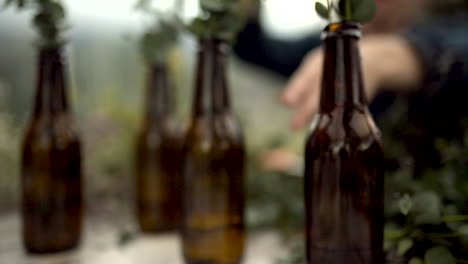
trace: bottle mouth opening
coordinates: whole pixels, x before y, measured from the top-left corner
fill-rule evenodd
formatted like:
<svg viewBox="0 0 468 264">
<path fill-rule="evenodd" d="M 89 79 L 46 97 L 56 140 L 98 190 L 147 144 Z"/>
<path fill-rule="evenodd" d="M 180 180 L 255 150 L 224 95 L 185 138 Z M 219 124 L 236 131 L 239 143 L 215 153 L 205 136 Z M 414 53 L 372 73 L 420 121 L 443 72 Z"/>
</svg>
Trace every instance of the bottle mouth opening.
<svg viewBox="0 0 468 264">
<path fill-rule="evenodd" d="M 322 36 L 321 35 L 322 40 L 329 38 L 342 37 L 346 37 L 361 38 L 362 35 L 361 30 L 361 25 L 358 23 L 350 21 L 341 21 L 343 22 L 333 23 L 329 24 L 323 31 Z"/>
</svg>

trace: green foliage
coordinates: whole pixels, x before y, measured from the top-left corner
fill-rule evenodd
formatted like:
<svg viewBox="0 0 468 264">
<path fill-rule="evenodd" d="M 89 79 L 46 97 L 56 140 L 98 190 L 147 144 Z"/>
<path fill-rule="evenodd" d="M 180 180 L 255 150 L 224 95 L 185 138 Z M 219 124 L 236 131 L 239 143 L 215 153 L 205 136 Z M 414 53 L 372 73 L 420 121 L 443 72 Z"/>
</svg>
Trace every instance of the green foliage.
<svg viewBox="0 0 468 264">
<path fill-rule="evenodd" d="M 460 226 L 458 229 L 458 231 L 461 237 L 461 244 L 462 244 L 464 248 L 468 250 L 468 224 L 467 224 Z"/>
<path fill-rule="evenodd" d="M 414 203 L 414 206 L 412 210 L 412 215 L 414 218 L 414 222 L 419 225 L 430 224 L 436 225 L 441 223 L 441 217 L 442 209 L 441 204 L 440 197 L 437 193 L 433 192 L 419 192 L 415 194 L 413 199 Z"/>
<path fill-rule="evenodd" d="M 403 256 L 413 247 L 414 243 L 413 239 L 407 238 L 406 238 L 399 241 L 397 247 L 397 255 L 399 256 Z"/>
<path fill-rule="evenodd" d="M 224 13 L 228 12 L 232 9 L 235 8 L 236 1 L 228 0 L 200 0 L 200 7 L 204 10 L 208 12 L 219 13 Z"/>
<path fill-rule="evenodd" d="M 468 122 L 466 118 L 459 120 L 463 137 L 445 138 L 436 134 L 429 136 L 427 131 L 422 130 L 414 125 L 407 119 L 406 112 L 407 107 L 404 102 L 400 102 L 382 119 L 386 121 L 382 127 L 387 159 L 389 164 L 393 164 L 394 168 L 389 170 L 386 176 L 385 211 L 387 223 L 385 227 L 385 238 L 388 244 L 393 245 L 387 248 L 388 255 L 402 253 L 403 241 L 413 240 L 413 246 L 402 255 L 411 263 L 438 264 L 453 263 L 457 262 L 464 263 L 468 260 L 468 243 L 464 227 L 468 220 L 468 172 L 467 168 L 468 134 Z M 416 146 L 412 146 L 413 138 L 423 138 L 420 133 L 425 133 L 424 140 L 419 142 Z M 438 159 L 430 164 L 426 160 L 435 160 L 428 155 L 434 156 Z M 423 145 L 425 150 L 420 150 Z"/>
<path fill-rule="evenodd" d="M 412 257 L 408 264 L 424 264 L 423 260 L 419 258 L 415 257 L 413 259 Z"/>
<path fill-rule="evenodd" d="M 39 42 L 40 46 L 56 46 L 63 43 L 62 33 L 65 28 L 65 11 L 60 1 L 61 0 L 5 0 L 5 6 L 15 5 L 19 9 L 30 7 L 36 10 L 32 20 L 33 24 L 40 36 Z"/>
<path fill-rule="evenodd" d="M 400 200 L 399 198 L 398 205 L 400 209 L 400 212 L 404 215 L 408 215 L 413 205 L 413 203 L 411 197 L 407 194 L 405 194 Z"/>
<path fill-rule="evenodd" d="M 387 172 L 385 178 L 385 206 L 384 249 L 387 255 L 388 263 L 433 264 L 468 263 L 468 121 L 466 117 L 459 120 L 461 135 L 454 137 L 443 137 L 436 134 L 428 136 L 428 131 L 419 128 L 408 119 L 407 111 L 408 107 L 406 102 L 401 100 L 380 119 L 386 121 L 380 125 L 384 136 L 384 147 L 387 163 Z M 301 264 L 305 261 L 296 257 L 305 249 L 294 249 L 289 259 L 282 262 L 289 264 Z M 282 197 L 293 197 L 297 194 L 283 192 Z M 438 157 L 435 161 L 427 155 Z M 414 138 L 421 139 L 417 143 Z M 295 199 L 290 203 L 298 203 Z M 420 149 L 425 146 L 424 152 Z M 433 160 L 432 164 L 426 161 Z M 301 229 L 301 225 L 296 228 Z M 448 127 L 444 129 L 453 129 Z"/>
<path fill-rule="evenodd" d="M 4 207 L 8 208 L 12 205 L 10 197 L 17 197 L 16 192 L 18 181 L 18 175 L 20 144 L 19 145 L 20 137 L 20 132 L 18 128 L 14 123 L 12 116 L 6 113 L 0 111 L 0 159 L 2 162 L 0 173 L 0 209 Z M 2 100 L 1 95 L 0 96 L 0 100 Z M 15 198 L 14 202 L 17 202 Z"/>
<path fill-rule="evenodd" d="M 227 41 L 233 41 L 238 32 L 241 30 L 246 20 L 246 13 L 240 0 L 200 0 L 200 6 L 202 13 L 199 17 L 195 18 L 187 28 L 191 32 L 195 35 L 201 38 L 214 38 Z"/>
<path fill-rule="evenodd" d="M 248 192 L 247 196 L 248 202 L 247 221 L 250 228 L 274 228 L 286 235 L 292 234 L 296 229 L 304 224 L 303 218 L 304 206 L 303 208 L 302 179 L 298 177 L 294 177 L 280 173 L 268 172 L 263 171 L 254 164 L 250 163 L 247 180 Z M 251 153 L 247 160 L 252 160 L 258 156 L 256 153 Z"/>
<path fill-rule="evenodd" d="M 0 159 L 1 163 L 0 176 L 0 210 L 3 208 L 9 208 L 17 202 L 17 185 L 19 181 L 17 176 L 19 172 L 19 162 L 20 150 L 21 132 L 12 115 L 11 115 L 6 111 L 6 107 L 9 97 L 3 92 L 8 88 L 3 86 L 0 81 Z M 12 202 L 11 197 L 15 197 Z"/>
<path fill-rule="evenodd" d="M 456 264 L 456 263 L 455 259 L 451 253 L 446 247 L 439 246 L 437 247 L 431 248 L 431 249 L 427 251 L 424 258 L 425 260 L 425 264 Z"/>
<path fill-rule="evenodd" d="M 344 20 L 358 22 L 366 22 L 372 19 L 376 12 L 376 5 L 374 0 L 337 0 L 339 1 L 332 0 L 328 0 L 328 5 L 326 6 L 319 2 L 316 3 L 315 8 L 319 16 L 327 20 Z M 332 14 L 336 15 L 338 17 L 333 17 Z M 334 23 L 339 21 L 330 21 Z"/>
<path fill-rule="evenodd" d="M 329 19 L 329 11 L 328 7 L 327 7 L 321 3 L 320 2 L 316 2 L 315 7 L 317 13 L 323 18 L 327 20 Z"/>
<path fill-rule="evenodd" d="M 151 18 L 152 22 L 150 26 L 148 26 L 141 38 L 139 43 L 141 52 L 144 58 L 149 64 L 156 63 L 160 64 L 162 63 L 166 63 L 167 58 L 166 57 L 168 52 L 177 42 L 181 26 L 182 23 L 178 17 L 174 15 L 170 15 L 162 13 L 152 8 L 151 5 L 152 0 L 139 0 L 135 6 L 135 9 Z"/>
</svg>

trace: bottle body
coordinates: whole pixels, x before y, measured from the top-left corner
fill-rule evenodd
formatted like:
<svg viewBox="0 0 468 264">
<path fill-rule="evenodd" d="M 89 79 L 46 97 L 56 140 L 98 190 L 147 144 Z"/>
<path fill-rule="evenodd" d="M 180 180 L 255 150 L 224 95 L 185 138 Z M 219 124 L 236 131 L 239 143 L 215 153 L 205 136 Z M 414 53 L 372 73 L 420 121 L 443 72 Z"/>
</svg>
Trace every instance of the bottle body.
<svg viewBox="0 0 468 264">
<path fill-rule="evenodd" d="M 161 65 L 151 66 L 150 77 L 148 83 L 146 114 L 141 131 L 138 135 L 137 142 L 136 165 L 136 188 L 137 216 L 140 229 L 144 232 L 159 232 L 174 231 L 179 227 L 180 217 L 180 197 L 181 186 L 179 169 L 181 137 L 180 129 L 175 119 L 170 113 L 169 100 L 169 93 L 165 66 Z"/>
<path fill-rule="evenodd" d="M 28 252 L 35 253 L 50 253 L 74 248 L 79 244 L 82 224 L 83 207 L 80 142 L 70 115 L 67 110 L 63 69 L 60 53 L 60 48 L 41 50 L 40 58 L 38 88 L 33 116 L 28 128 L 23 142 L 21 174 L 22 178 L 22 207 L 23 241 Z"/>
<path fill-rule="evenodd" d="M 197 94 L 194 99 L 194 113 L 184 142 L 183 189 L 184 198 L 183 206 L 182 239 L 183 252 L 186 263 L 193 264 L 205 263 L 214 264 L 235 264 L 240 263 L 243 253 L 245 236 L 244 223 L 244 148 L 243 137 L 239 124 L 229 108 L 224 71 L 224 54 L 219 53 L 219 43 L 212 40 L 201 41 L 202 46 L 199 55 Z M 205 100 L 207 96 L 211 96 L 211 100 Z"/>
<path fill-rule="evenodd" d="M 383 182 L 382 165 L 383 160 L 380 142 L 369 127 L 362 137 L 352 129 L 335 132 L 342 124 L 331 124 L 327 122 L 336 117 L 330 116 L 320 116 L 319 124 L 307 141 L 306 157 L 305 181 L 307 252 L 307 263 L 326 263 L 373 264 L 382 263 L 383 219 Z M 352 114 L 352 118 L 366 122 L 365 114 L 357 112 Z"/>
<path fill-rule="evenodd" d="M 344 24 L 325 32 L 325 56 L 320 113 L 316 116 L 306 143 L 304 192 L 306 208 L 306 258 L 308 264 L 319 263 L 342 264 L 374 264 L 383 263 L 383 157 L 379 133 L 368 111 L 362 92 L 362 82 L 357 44 L 356 26 Z"/>
</svg>

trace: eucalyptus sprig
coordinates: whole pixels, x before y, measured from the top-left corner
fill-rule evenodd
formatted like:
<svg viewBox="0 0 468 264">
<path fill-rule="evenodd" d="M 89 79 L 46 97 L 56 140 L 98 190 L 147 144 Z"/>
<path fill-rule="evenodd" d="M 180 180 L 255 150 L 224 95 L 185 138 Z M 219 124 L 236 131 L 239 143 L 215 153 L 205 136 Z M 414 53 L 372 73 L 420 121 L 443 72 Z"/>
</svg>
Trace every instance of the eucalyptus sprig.
<svg viewBox="0 0 468 264">
<path fill-rule="evenodd" d="M 366 22 L 372 19 L 376 12 L 376 5 L 374 0 L 327 0 L 327 6 L 319 2 L 316 2 L 315 7 L 316 11 L 321 17 L 334 23 L 344 20 L 348 21 L 361 22 Z"/>
<path fill-rule="evenodd" d="M 155 63 L 160 64 L 165 62 L 167 53 L 177 42 L 182 26 L 182 22 L 176 15 L 164 13 L 152 8 L 151 5 L 152 0 L 139 0 L 135 6 L 135 9 L 151 18 L 152 22 L 147 28 L 141 38 L 139 43 L 141 52 L 145 60 L 150 64 Z"/>
<path fill-rule="evenodd" d="M 247 19 L 246 13 L 240 0 L 199 0 L 200 7 L 202 12 L 200 16 L 194 19 L 187 29 L 198 37 L 215 38 L 230 42 L 234 40 L 237 33 L 241 30 Z"/>
<path fill-rule="evenodd" d="M 19 9 L 32 8 L 36 10 L 32 22 L 33 25 L 39 34 L 40 38 L 39 43 L 40 46 L 56 46 L 61 45 L 64 41 L 63 36 L 63 32 L 66 28 L 65 21 L 66 13 L 60 0 L 5 0 L 4 5 L 6 7 L 11 6 L 15 6 Z"/>
</svg>

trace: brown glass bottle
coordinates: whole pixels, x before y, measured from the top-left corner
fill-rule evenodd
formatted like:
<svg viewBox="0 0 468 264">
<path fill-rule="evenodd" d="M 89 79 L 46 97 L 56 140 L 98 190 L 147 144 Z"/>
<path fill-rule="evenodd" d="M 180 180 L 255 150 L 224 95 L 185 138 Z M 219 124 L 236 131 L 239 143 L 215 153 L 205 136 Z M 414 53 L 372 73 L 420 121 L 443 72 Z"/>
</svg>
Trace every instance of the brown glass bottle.
<svg viewBox="0 0 468 264">
<path fill-rule="evenodd" d="M 82 222 L 82 185 L 80 143 L 73 121 L 68 109 L 63 58 L 61 54 L 61 47 L 40 48 L 39 57 L 39 66 L 35 104 L 31 120 L 27 128 L 22 150 L 22 164 L 21 168 L 22 180 L 22 213 L 23 235 L 24 244 L 27 250 L 32 253 L 48 253 L 61 251 L 74 248 L 79 244 Z"/>
<path fill-rule="evenodd" d="M 179 226 L 180 216 L 180 198 L 181 194 L 180 165 L 180 158 L 179 154 L 182 140 L 180 129 L 172 113 L 170 91 L 168 86 L 166 65 L 160 64 L 154 64 L 149 67 L 149 76 L 147 84 L 145 114 L 142 126 L 137 139 L 136 172 L 136 196 L 137 216 L 140 228 L 144 232 L 157 232 L 174 231 Z"/>
<path fill-rule="evenodd" d="M 308 264 L 383 264 L 383 176 L 382 172 L 383 158 L 380 135 L 369 113 L 363 89 L 358 43 L 361 34 L 358 24 L 343 22 L 330 25 L 323 32 L 324 52 L 324 62 L 320 109 L 311 126 L 311 131 L 306 144 L 305 169 L 306 238 L 306 258 Z"/>
<path fill-rule="evenodd" d="M 226 61 L 227 45 L 221 41 L 210 39 L 200 40 L 192 116 L 184 143 L 183 190 L 184 197 L 183 204 L 182 238 L 183 252 L 186 263 L 191 264 L 235 264 L 240 263 L 243 253 L 245 232 L 244 227 L 244 149 L 243 136 L 239 125 L 230 108 L 226 76 Z"/>
</svg>

